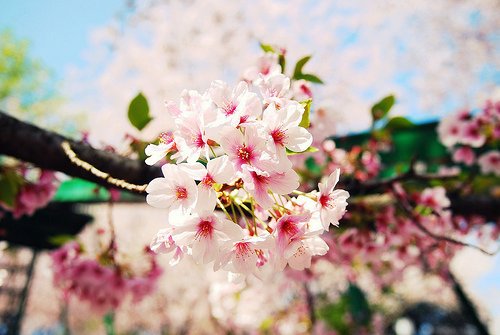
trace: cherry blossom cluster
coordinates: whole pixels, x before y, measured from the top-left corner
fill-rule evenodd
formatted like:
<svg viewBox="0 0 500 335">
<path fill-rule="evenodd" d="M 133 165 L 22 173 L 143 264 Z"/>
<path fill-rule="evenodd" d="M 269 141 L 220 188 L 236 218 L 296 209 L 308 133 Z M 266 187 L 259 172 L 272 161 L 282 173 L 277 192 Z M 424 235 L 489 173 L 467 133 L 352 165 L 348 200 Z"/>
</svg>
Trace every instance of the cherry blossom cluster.
<svg viewBox="0 0 500 335">
<path fill-rule="evenodd" d="M 8 204 L 0 200 L 0 208 L 10 211 L 15 219 L 18 219 L 24 215 L 33 215 L 35 211 L 46 206 L 55 195 L 59 184 L 55 172 L 46 170 L 30 168 L 23 164 L 19 164 L 14 168 L 9 168 L 10 172 L 2 177 L 6 178 L 11 185 L 16 185 L 16 192 L 13 204 Z"/>
<path fill-rule="evenodd" d="M 344 270 L 348 279 L 355 282 L 360 274 L 366 275 L 370 274 L 371 282 L 381 288 L 387 287 L 401 280 L 406 269 L 413 266 L 438 274 L 446 279 L 449 261 L 461 246 L 438 239 L 430 237 L 428 233 L 420 228 L 419 225 L 436 236 L 444 236 L 464 239 L 475 227 L 482 227 L 485 221 L 469 220 L 459 216 L 453 216 L 449 208 L 450 202 L 443 187 L 426 188 L 418 192 L 407 193 L 401 186 L 397 184 L 398 194 L 394 201 L 375 208 L 366 207 L 362 221 L 374 221 L 371 229 L 360 226 L 346 230 L 336 237 L 332 236 L 326 241 L 338 252 L 329 252 L 324 256 Z M 408 201 L 412 206 L 412 212 L 408 213 L 402 210 L 397 202 Z"/>
<path fill-rule="evenodd" d="M 477 163 L 480 169 L 483 174 L 493 174 L 500 177 L 500 151 L 496 150 L 482 151 L 479 149 L 487 144 L 499 143 L 500 137 L 500 101 L 488 101 L 483 108 L 475 113 L 472 111 L 464 110 L 446 117 L 441 120 L 438 129 L 439 138 L 444 145 L 452 150 L 453 154 L 452 158 L 455 162 L 470 166 Z"/>
<path fill-rule="evenodd" d="M 282 74 L 278 64 L 263 57 L 260 67 L 247 71 L 244 80 L 232 87 L 221 81 L 214 81 L 206 92 L 184 91 L 178 104 L 170 102 L 165 106 L 176 122 L 174 131 L 162 134 L 158 144 L 151 144 L 146 147 L 147 164 L 154 164 L 167 156 L 170 161 L 162 166 L 163 177 L 152 180 L 147 188 L 147 203 L 154 207 L 164 208 L 169 211 L 167 227 L 159 232 L 151 245 L 153 251 L 171 253 L 173 265 L 187 254 L 202 263 L 213 262 L 214 270 L 223 269 L 229 271 L 232 278 L 242 278 L 248 275 L 259 276 L 264 267 L 280 271 L 287 266 L 300 270 L 310 266 L 312 256 L 325 254 L 329 248 L 320 236 L 331 224 L 337 225 L 345 212 L 349 195 L 346 191 L 334 189 L 341 171 L 336 170 L 314 191 L 308 193 L 298 192 L 299 176 L 293 169 L 289 156 L 309 149 L 313 140 L 307 129 L 310 102 L 294 101 L 289 78 Z"/>
<path fill-rule="evenodd" d="M 94 311 L 98 313 L 105 313 L 111 310 L 116 310 L 128 295 L 132 297 L 133 302 L 138 302 L 155 290 L 157 281 L 162 272 L 155 260 L 155 255 L 149 251 L 145 251 L 150 260 L 150 267 L 145 273 L 135 274 L 127 267 L 118 265 L 113 259 L 104 254 L 97 258 L 92 258 L 86 255 L 80 243 L 73 241 L 66 244 L 52 253 L 53 269 L 53 280 L 55 285 L 63 290 L 65 298 L 72 296 L 89 303 Z"/>
</svg>

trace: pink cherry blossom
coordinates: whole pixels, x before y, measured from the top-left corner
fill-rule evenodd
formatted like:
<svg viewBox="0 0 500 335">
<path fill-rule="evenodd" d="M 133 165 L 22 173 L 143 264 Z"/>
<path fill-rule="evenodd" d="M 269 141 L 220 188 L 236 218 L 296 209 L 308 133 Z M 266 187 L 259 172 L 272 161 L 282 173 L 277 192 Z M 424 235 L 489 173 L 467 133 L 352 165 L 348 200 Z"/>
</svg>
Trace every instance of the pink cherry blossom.
<svg viewBox="0 0 500 335">
<path fill-rule="evenodd" d="M 205 211 L 187 216 L 182 217 L 177 220 L 172 220 L 171 223 L 175 228 L 172 234 L 174 240 L 177 245 L 189 247 L 194 260 L 206 263 L 216 260 L 219 255 L 220 249 L 223 243 L 233 239 L 238 239 L 241 235 L 241 228 L 234 223 L 215 214 L 212 210 Z"/>
<path fill-rule="evenodd" d="M 172 237 L 172 233 L 175 228 L 166 228 L 159 231 L 150 244 L 150 248 L 154 253 L 172 254 L 172 257 L 169 263 L 172 266 L 178 264 L 182 259 L 185 253 L 187 253 L 187 248 L 182 248 L 176 245 L 176 244 Z"/>
<path fill-rule="evenodd" d="M 157 145 L 153 144 L 149 144 L 145 149 L 145 154 L 149 157 L 144 161 L 149 165 L 153 165 L 165 158 L 166 154 L 172 151 L 176 150 L 176 146 L 173 135 L 168 133 L 162 133 L 160 136 L 160 143 Z"/>
<path fill-rule="evenodd" d="M 232 91 L 225 82 L 219 81 L 213 81 L 209 90 L 210 97 L 217 107 L 219 111 L 219 116 L 223 121 L 218 124 L 228 124 L 234 127 L 238 126 L 240 123 L 244 123 L 250 119 L 256 119 L 262 112 L 261 102 L 255 93 L 249 92 L 247 83 L 241 81 Z"/>
<path fill-rule="evenodd" d="M 265 78 L 273 75 L 277 73 L 281 73 L 281 67 L 278 63 L 278 54 L 269 52 L 264 54 L 258 58 L 255 66 L 250 67 L 246 70 L 245 70 L 243 75 L 243 79 L 249 82 L 254 82 L 263 76 Z"/>
<path fill-rule="evenodd" d="M 268 77 L 261 76 L 260 80 L 257 81 L 256 85 L 259 87 L 261 94 L 264 98 L 264 102 L 269 103 L 273 102 L 277 104 L 277 105 L 281 105 L 283 98 L 287 98 L 290 92 L 290 79 L 281 73 L 278 73 Z"/>
<path fill-rule="evenodd" d="M 442 210 L 450 206 L 450 201 L 446 195 L 446 191 L 444 187 L 438 186 L 439 187 L 428 188 L 424 189 L 420 195 L 419 200 L 418 198 L 418 203 L 426 206 L 438 212 L 442 212 Z"/>
<path fill-rule="evenodd" d="M 219 264 L 217 264 L 217 268 L 221 267 L 226 270 L 242 276 L 241 280 L 248 275 L 260 276 L 259 269 L 266 261 L 263 255 L 264 253 L 263 249 L 269 249 L 274 245 L 270 235 L 268 234 L 261 236 L 251 236 L 243 237 L 239 240 L 231 241 L 231 245 L 227 250 L 220 258 Z"/>
<path fill-rule="evenodd" d="M 312 231 L 307 231 L 307 222 L 310 216 L 306 214 L 302 215 L 291 215 L 285 214 L 277 221 L 275 233 L 276 234 L 275 267 L 282 270 L 288 263 L 294 270 L 301 270 L 311 266 L 311 257 L 317 255 L 325 255 L 329 249 L 328 246 L 318 235 L 322 233 L 322 230 Z"/>
<path fill-rule="evenodd" d="M 17 194 L 13 207 L 8 206 L 0 202 L 0 206 L 12 212 L 14 218 L 17 219 L 24 215 L 33 215 L 36 210 L 44 207 L 49 203 L 56 193 L 59 182 L 54 172 L 42 169 L 37 179 L 32 181 L 28 181 L 23 185 L 21 187 Z M 23 168 L 21 174 L 25 174 L 27 170 Z"/>
<path fill-rule="evenodd" d="M 292 87 L 293 95 L 294 99 L 298 101 L 303 101 L 309 99 L 313 97 L 311 85 L 308 81 L 301 79 L 302 80 L 297 80 L 292 83 Z"/>
<path fill-rule="evenodd" d="M 285 147 L 295 152 L 301 152 L 309 148 L 312 143 L 312 135 L 304 128 L 299 126 L 304 112 L 304 107 L 298 103 L 294 104 L 290 104 L 277 110 L 275 104 L 271 104 L 263 111 L 262 121 L 270 137 L 280 160 L 286 160 L 286 154 Z"/>
<path fill-rule="evenodd" d="M 472 165 L 475 161 L 476 157 L 474 152 L 470 147 L 464 146 L 455 150 L 452 157 L 455 162 L 459 163 L 463 163 L 468 166 Z"/>
<path fill-rule="evenodd" d="M 437 129 L 438 134 L 441 141 L 445 146 L 450 147 L 461 141 L 462 136 L 463 132 L 463 128 L 465 125 L 460 115 L 451 114 L 443 118 L 440 122 Z"/>
<path fill-rule="evenodd" d="M 480 167 L 482 173 L 487 174 L 493 174 L 497 176 L 500 176 L 500 151 L 494 150 L 493 150 L 481 155 L 478 159 L 478 163 Z"/>
<path fill-rule="evenodd" d="M 66 244 L 52 253 L 52 257 L 54 273 L 54 284 L 62 290 L 66 297 L 75 296 L 81 300 L 88 302 L 96 313 L 102 314 L 118 308 L 128 294 L 132 296 L 133 302 L 138 302 L 155 290 L 157 281 L 162 274 L 162 270 L 156 263 L 154 254 L 147 252 L 150 262 L 150 268 L 144 273 L 130 273 L 130 271 L 123 271 L 117 263 L 112 259 L 104 263 L 84 253 L 84 249 L 75 241 Z"/>
<path fill-rule="evenodd" d="M 148 194 L 146 198 L 147 203 L 154 207 L 161 208 L 169 208 L 174 210 L 179 208 L 186 211 L 194 207 L 197 199 L 198 191 L 195 181 L 184 171 L 177 165 L 173 164 L 165 164 L 162 168 L 163 177 L 153 179 L 147 186 L 146 191 Z"/>
<path fill-rule="evenodd" d="M 251 166 L 247 166 L 242 175 L 243 181 L 244 179 L 246 189 L 255 197 L 258 205 L 264 209 L 271 208 L 274 202 L 270 196 L 269 191 L 276 194 L 281 195 L 289 194 L 299 187 L 299 177 L 293 169 L 289 168 L 282 172 L 268 172 L 255 168 Z"/>
<path fill-rule="evenodd" d="M 349 193 L 344 190 L 334 190 L 335 187 L 339 179 L 340 173 L 340 169 L 336 169 L 327 179 L 325 183 L 318 184 L 319 189 L 318 200 L 318 205 L 320 212 L 321 221 L 325 230 L 328 230 L 330 224 L 338 226 L 340 218 L 344 215 L 347 205 L 347 200 L 349 197 Z"/>
<path fill-rule="evenodd" d="M 242 165 L 250 165 L 266 171 L 272 170 L 276 162 L 273 162 L 273 158 L 272 154 L 267 147 L 267 136 L 263 134 L 262 130 L 252 126 L 253 127 L 246 127 L 243 135 L 240 130 L 233 128 L 226 128 L 220 142 L 221 147 L 228 156 L 236 171 L 242 171 Z"/>
<path fill-rule="evenodd" d="M 479 123 L 474 120 L 464 123 L 460 140 L 460 143 L 468 145 L 475 148 L 480 147 L 484 144 L 486 140 L 486 136 L 482 133 Z"/>
</svg>

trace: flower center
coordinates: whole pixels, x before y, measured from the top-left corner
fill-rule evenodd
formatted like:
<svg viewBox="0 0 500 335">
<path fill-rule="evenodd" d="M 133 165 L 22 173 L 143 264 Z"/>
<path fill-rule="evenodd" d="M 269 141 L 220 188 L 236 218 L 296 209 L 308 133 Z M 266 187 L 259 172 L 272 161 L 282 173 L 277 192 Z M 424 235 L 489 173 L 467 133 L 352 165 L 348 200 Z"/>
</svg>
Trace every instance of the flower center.
<svg viewBox="0 0 500 335">
<path fill-rule="evenodd" d="M 275 143 L 275 144 L 283 146 L 287 137 L 285 132 L 280 128 L 276 128 L 278 129 L 274 129 L 271 133 L 271 135 Z"/>
<path fill-rule="evenodd" d="M 186 188 L 181 186 L 177 186 L 176 189 L 176 198 L 179 199 L 186 199 L 188 197 L 188 193 Z"/>
<path fill-rule="evenodd" d="M 299 231 L 299 229 L 295 223 L 291 221 L 287 220 L 286 221 L 282 223 L 280 229 L 281 233 L 282 233 L 289 237 L 296 235 Z"/>
<path fill-rule="evenodd" d="M 237 149 L 237 155 L 239 159 L 248 162 L 251 158 L 252 154 L 251 150 L 247 147 L 246 146 L 242 146 Z"/>
<path fill-rule="evenodd" d="M 196 134 L 193 134 L 192 139 L 193 144 L 197 147 L 199 148 L 203 148 L 205 144 L 204 139 L 203 141 L 202 134 L 200 133 Z"/>
<path fill-rule="evenodd" d="M 164 132 L 160 134 L 159 139 L 161 143 L 168 144 L 172 142 L 173 142 L 174 139 L 172 134 Z"/>
<path fill-rule="evenodd" d="M 268 65 L 263 65 L 260 70 L 260 73 L 264 75 L 265 75 L 269 74 L 270 70 L 270 66 Z"/>
<path fill-rule="evenodd" d="M 211 175 L 207 174 L 201 181 L 201 184 L 209 188 L 215 183 L 215 181 Z"/>
<path fill-rule="evenodd" d="M 212 239 L 213 230 L 214 230 L 213 226 L 213 222 L 208 220 L 203 220 L 199 222 L 197 231 L 195 237 L 197 239 L 208 238 Z"/>
<path fill-rule="evenodd" d="M 239 242 L 235 244 L 236 258 L 246 258 L 250 257 L 253 252 L 251 248 L 250 247 L 248 242 Z"/>
<path fill-rule="evenodd" d="M 235 111 L 237 107 L 236 103 L 230 102 L 223 108 L 225 115 L 228 116 L 234 114 Z"/>
<path fill-rule="evenodd" d="M 323 194 L 320 197 L 319 202 L 322 207 L 330 208 L 330 209 L 334 207 L 334 200 L 332 196 L 331 195 Z"/>
</svg>

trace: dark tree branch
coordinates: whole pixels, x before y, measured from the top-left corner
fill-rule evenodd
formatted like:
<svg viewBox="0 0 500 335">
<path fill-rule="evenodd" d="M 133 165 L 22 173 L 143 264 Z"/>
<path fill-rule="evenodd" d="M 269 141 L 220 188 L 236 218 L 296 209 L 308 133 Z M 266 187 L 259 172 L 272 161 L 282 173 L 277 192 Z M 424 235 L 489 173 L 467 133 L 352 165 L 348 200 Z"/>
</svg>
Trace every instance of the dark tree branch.
<svg viewBox="0 0 500 335">
<path fill-rule="evenodd" d="M 115 183 L 111 185 L 106 179 L 100 178 L 71 162 L 69 158 L 62 148 L 62 143 L 67 141 L 80 159 L 89 163 L 99 170 L 107 173 L 114 178 L 124 180 L 131 184 L 142 185 L 161 175 L 161 168 L 148 166 L 143 162 L 126 158 L 111 152 L 96 149 L 84 142 L 71 140 L 60 135 L 21 121 L 0 111 L 0 154 L 11 156 L 20 160 L 32 163 L 41 168 L 62 172 L 71 176 L 85 179 L 106 187 L 116 187 Z M 139 194 L 145 191 L 134 191 Z"/>
<path fill-rule="evenodd" d="M 452 287 L 458 300 L 460 304 L 463 315 L 470 319 L 476 327 L 479 334 L 482 335 L 489 335 L 488 328 L 483 322 L 480 317 L 476 307 L 467 294 L 460 283 L 449 269 L 448 274 L 452 284 Z"/>
<path fill-rule="evenodd" d="M 100 178 L 71 162 L 61 145 L 67 140 L 73 152 L 82 160 L 89 163 L 99 170 L 107 173 L 114 178 L 124 180 L 130 183 L 140 185 L 149 183 L 153 179 L 161 175 L 161 171 L 159 167 L 147 165 L 141 161 L 126 158 L 111 152 L 96 149 L 85 143 L 71 140 L 53 132 L 48 131 L 19 120 L 0 111 L 0 154 L 8 155 L 46 169 L 63 172 L 71 176 L 85 179 L 106 187 L 116 187 L 115 183 L 111 185 L 106 179 Z M 500 216 L 500 198 L 490 197 L 482 197 L 474 195 L 467 197 L 451 196 L 452 203 L 451 208 L 456 214 L 481 214 L 489 220 L 498 220 Z M 434 175 L 417 175 L 411 168 L 407 173 L 388 179 L 362 184 L 353 185 L 347 189 L 353 196 L 367 194 L 385 190 L 390 187 L 396 182 L 410 180 L 430 180 L 445 177 Z M 140 194 L 145 193 L 140 191 L 134 191 Z"/>
</svg>

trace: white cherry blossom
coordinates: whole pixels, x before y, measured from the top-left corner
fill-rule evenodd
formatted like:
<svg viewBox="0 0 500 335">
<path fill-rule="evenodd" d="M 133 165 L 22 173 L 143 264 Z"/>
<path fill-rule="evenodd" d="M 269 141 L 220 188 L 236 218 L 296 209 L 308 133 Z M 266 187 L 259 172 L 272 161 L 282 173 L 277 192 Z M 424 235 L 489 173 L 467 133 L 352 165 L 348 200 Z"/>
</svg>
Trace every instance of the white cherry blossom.
<svg viewBox="0 0 500 335">
<path fill-rule="evenodd" d="M 187 211 L 193 208 L 196 202 L 198 194 L 198 190 L 195 181 L 185 172 L 178 166 L 174 164 L 165 164 L 162 168 L 163 177 L 153 179 L 148 185 L 146 189 L 147 195 L 146 200 L 149 205 L 159 208 L 165 208 L 173 210 L 179 209 Z"/>
<path fill-rule="evenodd" d="M 349 197 L 349 193 L 344 190 L 333 190 L 339 180 L 340 173 L 340 169 L 336 169 L 327 179 L 325 183 L 318 184 L 319 190 L 318 199 L 318 203 L 321 221 L 325 230 L 328 230 L 330 224 L 338 226 L 340 218 L 344 215 L 347 205 L 347 200 Z"/>
</svg>

